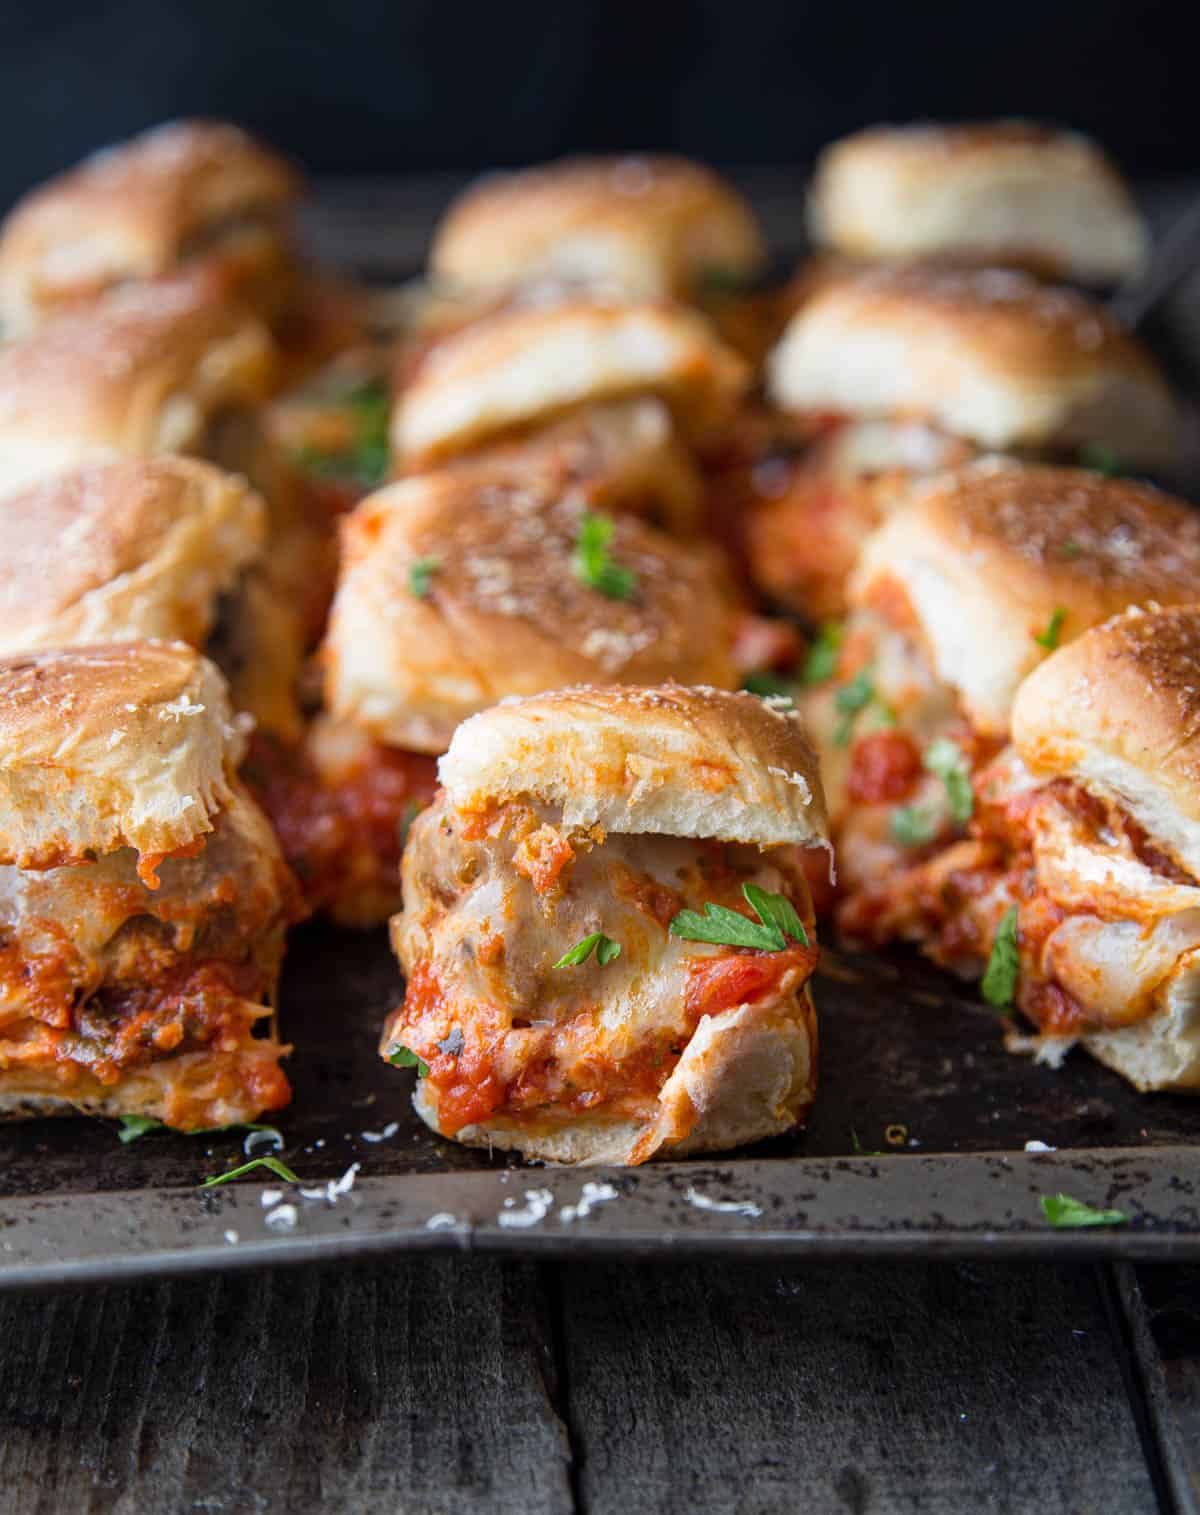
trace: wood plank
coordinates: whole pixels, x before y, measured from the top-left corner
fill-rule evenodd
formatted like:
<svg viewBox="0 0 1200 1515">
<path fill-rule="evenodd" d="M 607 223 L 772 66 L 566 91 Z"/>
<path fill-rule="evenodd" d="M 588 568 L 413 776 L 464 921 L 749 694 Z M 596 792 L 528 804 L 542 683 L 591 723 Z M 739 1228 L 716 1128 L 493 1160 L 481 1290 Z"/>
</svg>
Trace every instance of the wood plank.
<svg viewBox="0 0 1200 1515">
<path fill-rule="evenodd" d="M 1179 1515 L 1200 1515 L 1200 1270 L 1194 1267 L 1118 1265 L 1115 1270 L 1145 1399 L 1163 1471 Z"/>
<path fill-rule="evenodd" d="M 799 1509 L 932 1515 L 1037 1509 L 1040 1515 L 1108 1509 L 1152 1512 L 1157 1506 L 1093 1270 L 1069 1266 L 912 1264 L 902 1266 L 576 1267 L 563 1270 L 565 1397 L 584 1508 L 592 1515 L 696 1511 L 766 1515 Z"/>
<path fill-rule="evenodd" d="M 5 1299 L 0 1306 L 0 1501 L 8 1515 L 173 1515 L 181 1511 L 277 1512 L 321 1511 L 363 1515 L 444 1511 L 564 1515 L 571 1510 L 568 1441 L 553 1408 L 554 1372 L 551 1339 L 532 1265 L 452 1257 L 417 1259 L 392 1267 L 309 1270 L 50 1297 Z"/>
</svg>

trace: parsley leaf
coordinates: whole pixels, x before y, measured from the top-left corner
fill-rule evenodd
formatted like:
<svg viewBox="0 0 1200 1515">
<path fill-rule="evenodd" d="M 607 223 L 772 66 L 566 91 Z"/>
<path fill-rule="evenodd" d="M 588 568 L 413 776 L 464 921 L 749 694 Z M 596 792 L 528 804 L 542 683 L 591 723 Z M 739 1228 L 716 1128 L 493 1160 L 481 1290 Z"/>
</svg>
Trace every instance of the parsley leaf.
<svg viewBox="0 0 1200 1515">
<path fill-rule="evenodd" d="M 945 787 L 950 814 L 957 825 L 962 826 L 970 819 L 974 809 L 974 797 L 967 759 L 958 744 L 947 738 L 938 738 L 927 747 L 923 756 L 923 765 L 927 771 L 940 778 Z"/>
<path fill-rule="evenodd" d="M 1124 469 L 1118 456 L 1112 449 L 1100 444 L 1087 444 L 1079 449 L 1079 460 L 1083 467 L 1109 477 L 1117 477 L 1123 475 Z"/>
<path fill-rule="evenodd" d="M 390 398 L 387 386 L 379 380 L 367 380 L 351 389 L 336 403 L 344 406 L 352 419 L 353 439 L 349 446 L 335 451 L 310 446 L 299 449 L 295 456 L 296 464 L 313 477 L 325 479 L 348 479 L 370 488 L 385 482 L 389 466 L 388 437 Z"/>
<path fill-rule="evenodd" d="M 556 969 L 581 965 L 587 961 L 594 951 L 597 961 L 601 966 L 605 966 L 621 954 L 621 945 L 598 930 L 583 938 L 570 949 L 553 965 Z"/>
<path fill-rule="evenodd" d="M 410 593 L 415 597 L 423 599 L 428 597 L 431 591 L 431 581 L 433 575 L 441 565 L 439 559 L 432 557 L 424 557 L 412 561 L 409 566 L 408 585 Z"/>
<path fill-rule="evenodd" d="M 267 1134 L 275 1140 L 281 1149 L 284 1144 L 282 1133 L 273 1125 L 251 1122 L 237 1122 L 211 1127 L 180 1131 L 167 1125 L 159 1119 L 143 1115 L 132 1114 L 120 1116 L 121 1128 L 117 1136 L 122 1144 L 127 1144 L 151 1132 L 162 1130 L 189 1137 L 201 1137 L 232 1131 Z"/>
<path fill-rule="evenodd" d="M 937 817 L 931 810 L 917 806 L 907 805 L 896 807 L 892 812 L 890 819 L 890 832 L 895 841 L 904 847 L 920 847 L 931 841 L 937 833 L 938 827 Z"/>
<path fill-rule="evenodd" d="M 753 670 L 743 677 L 742 689 L 764 698 L 790 697 L 793 687 L 793 683 L 771 670 Z"/>
<path fill-rule="evenodd" d="M 1066 619 L 1066 610 L 1060 607 L 1054 610 L 1047 626 L 1043 632 L 1034 634 L 1033 639 L 1037 644 L 1050 651 L 1056 650 L 1060 643 L 1062 627 Z"/>
<path fill-rule="evenodd" d="M 787 944 L 786 938 L 791 937 L 802 945 L 808 946 L 807 933 L 790 902 L 784 896 L 771 894 L 751 884 L 742 884 L 743 895 L 759 917 L 757 924 L 738 911 L 709 902 L 705 905 L 703 915 L 691 910 L 681 911 L 671 920 L 669 933 L 682 939 L 769 951 L 783 951 Z"/>
<path fill-rule="evenodd" d="M 1063 1193 L 1051 1196 L 1041 1196 L 1039 1201 L 1042 1212 L 1051 1225 L 1060 1228 L 1080 1228 L 1126 1224 L 1130 1216 L 1118 1209 L 1098 1210 Z"/>
<path fill-rule="evenodd" d="M 828 681 L 835 673 L 844 637 L 844 628 L 840 622 L 828 621 L 822 624 L 805 660 L 801 676 L 803 684 L 811 686 Z"/>
<path fill-rule="evenodd" d="M 610 546 L 615 524 L 610 515 L 599 512 L 585 512 L 581 518 L 579 533 L 572 556 L 572 567 L 576 577 L 584 586 L 593 589 L 609 598 L 629 601 L 635 596 L 637 581 L 634 571 L 618 563 L 611 554 Z"/>
<path fill-rule="evenodd" d="M 1018 937 L 1018 911 L 1016 905 L 1011 905 L 999 922 L 981 985 L 981 992 L 988 1003 L 1003 1010 L 1012 1004 L 1020 968 Z"/>
<path fill-rule="evenodd" d="M 857 716 L 872 702 L 876 693 L 873 680 L 868 669 L 862 669 L 849 681 L 838 688 L 834 697 L 834 705 L 840 716 L 834 734 L 834 742 L 838 747 L 849 746 Z"/>
<path fill-rule="evenodd" d="M 416 1067 L 419 1077 L 426 1077 L 429 1073 L 429 1066 L 413 1052 L 402 1044 L 396 1042 L 391 1049 L 387 1056 L 387 1060 L 391 1065 L 399 1067 Z"/>
<path fill-rule="evenodd" d="M 156 1118 L 137 1114 L 128 1114 L 120 1117 L 121 1127 L 117 1137 L 122 1144 L 127 1144 L 152 1131 L 166 1129 L 164 1122 Z"/>
<path fill-rule="evenodd" d="M 290 1183 L 299 1183 L 298 1176 L 286 1165 L 277 1158 L 269 1156 L 256 1158 L 222 1174 L 210 1176 L 203 1181 L 202 1187 L 210 1187 L 226 1183 L 258 1168 L 266 1168 L 280 1178 Z"/>
</svg>

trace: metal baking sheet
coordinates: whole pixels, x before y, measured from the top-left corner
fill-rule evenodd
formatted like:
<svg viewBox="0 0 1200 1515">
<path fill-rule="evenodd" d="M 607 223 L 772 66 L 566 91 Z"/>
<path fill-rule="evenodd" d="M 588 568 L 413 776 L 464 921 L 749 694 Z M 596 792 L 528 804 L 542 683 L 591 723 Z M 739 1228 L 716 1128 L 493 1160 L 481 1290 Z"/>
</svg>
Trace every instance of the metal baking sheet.
<svg viewBox="0 0 1200 1515">
<path fill-rule="evenodd" d="M 296 1100 L 278 1121 L 287 1143 L 282 1155 L 311 1193 L 283 1195 L 295 1222 L 285 1230 L 262 1203 L 263 1190 L 288 1186 L 244 1180 L 212 1190 L 198 1185 L 244 1158 L 238 1132 L 197 1138 L 157 1132 L 122 1146 L 114 1123 L 54 1119 L 0 1128 L 0 1287 L 71 1285 L 208 1269 L 370 1256 L 415 1249 L 480 1249 L 549 1254 L 1076 1255 L 1151 1258 L 1200 1257 L 1200 1101 L 1176 1096 L 1140 1097 L 1114 1075 L 1074 1053 L 1058 1072 L 1005 1052 L 998 1016 L 916 957 L 827 954 L 816 988 L 821 1028 L 821 1089 L 808 1130 L 726 1158 L 657 1164 L 638 1170 L 543 1168 L 445 1143 L 428 1132 L 410 1108 L 413 1072 L 388 1068 L 376 1055 L 378 1028 L 401 987 L 384 933 L 352 934 L 313 924 L 295 935 L 281 993 Z M 1059 1192 L 1130 1215 L 1124 1227 L 1062 1232 L 1043 1220 L 1038 1197 Z M 352 1188 L 328 1191 L 357 1162 Z M 1027 1155 L 1030 1139 L 1058 1150 Z"/>
</svg>

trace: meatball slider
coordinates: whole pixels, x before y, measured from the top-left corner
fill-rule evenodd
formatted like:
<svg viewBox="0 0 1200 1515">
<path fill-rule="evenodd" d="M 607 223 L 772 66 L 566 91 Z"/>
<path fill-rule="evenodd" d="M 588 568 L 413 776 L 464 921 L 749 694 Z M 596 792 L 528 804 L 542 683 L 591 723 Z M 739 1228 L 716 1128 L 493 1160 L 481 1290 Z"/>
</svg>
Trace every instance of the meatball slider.
<svg viewBox="0 0 1200 1515">
<path fill-rule="evenodd" d="M 1052 278 L 1104 287 L 1137 278 L 1147 258 L 1148 235 L 1127 185 L 1099 145 L 1079 134 L 1019 120 L 957 125 L 882 126 L 860 132 L 828 147 L 818 162 L 810 198 L 810 230 L 816 246 L 854 260 L 898 262 L 932 260 L 1021 267 Z"/>
<path fill-rule="evenodd" d="M 312 834 L 317 855 L 294 854 L 315 903 L 329 904 L 340 918 L 361 924 L 383 918 L 396 907 L 401 836 L 406 816 L 434 793 L 434 756 L 444 752 L 459 722 L 503 698 L 586 680 L 594 684 L 651 682 L 669 677 L 733 687 L 739 679 L 732 655 L 738 623 L 721 574 L 707 554 L 676 542 L 631 515 L 611 516 L 590 508 L 586 494 L 502 480 L 490 483 L 446 472 L 403 481 L 365 500 L 343 523 L 341 571 L 323 654 L 330 720 L 318 722 L 308 745 L 320 788 L 356 819 L 336 851 L 325 857 L 320 834 Z M 265 801 L 286 836 L 297 832 L 290 816 L 312 803 L 312 783 L 292 792 L 282 787 Z"/>
<path fill-rule="evenodd" d="M 283 160 L 235 126 L 186 120 L 158 127 L 103 151 L 27 195 L 0 226 L 0 324 L 9 337 L 16 336 L 119 285 L 142 283 L 198 266 L 216 275 L 216 286 L 273 312 L 292 272 L 287 216 L 299 195 L 299 178 Z"/>
<path fill-rule="evenodd" d="M 491 176 L 478 182 L 453 203 L 436 232 L 430 256 L 431 273 L 444 286 L 473 293 L 548 281 L 593 287 L 634 299 L 691 298 L 702 295 L 708 283 L 748 283 L 758 275 L 766 261 L 765 243 L 749 206 L 733 188 L 709 169 L 680 158 L 634 157 L 568 160 L 523 172 Z"/>
<path fill-rule="evenodd" d="M 870 273 L 839 280 L 818 294 L 795 315 L 770 360 L 769 387 L 774 404 L 817 430 L 820 440 L 782 489 L 752 505 L 748 527 L 750 556 L 757 580 L 767 592 L 803 611 L 813 601 L 825 610 L 836 604 L 865 536 L 905 495 L 911 480 L 985 450 L 1067 462 L 1098 453 L 1130 470 L 1168 470 L 1175 453 L 1178 415 L 1166 381 L 1150 354 L 1103 309 L 1071 291 L 1045 288 L 1019 272 L 906 270 Z"/>
<path fill-rule="evenodd" d="M 827 845 L 820 776 L 802 724 L 789 702 L 766 703 L 754 696 L 668 685 L 655 688 L 578 688 L 503 703 L 463 724 L 441 763 L 439 799 L 415 822 L 404 864 L 405 911 L 392 922 L 393 942 L 407 979 L 406 999 L 384 1028 L 381 1052 L 392 1063 L 418 1063 L 417 1110 L 440 1135 L 553 1161 L 639 1163 L 656 1154 L 726 1149 L 785 1131 L 803 1118 L 815 1089 L 816 1024 L 808 984 L 817 957 L 810 902 L 796 849 Z"/>
<path fill-rule="evenodd" d="M 1200 515 L 1184 504 L 1145 486 L 1081 471 L 997 461 L 976 463 L 933 482 L 870 538 L 851 584 L 852 612 L 829 659 L 833 675 L 807 697 L 806 708 L 821 749 L 837 832 L 843 899 L 839 921 L 850 935 L 878 942 L 901 936 L 920 941 L 930 954 L 967 975 L 978 970 L 987 950 L 970 922 L 976 880 L 991 863 L 990 840 L 978 827 L 977 806 L 981 775 L 1008 741 L 1014 700 L 1022 683 L 1052 652 L 1131 604 L 1183 604 L 1200 597 Z"/>
<path fill-rule="evenodd" d="M 391 425 L 392 453 L 401 470 L 412 471 L 528 432 L 568 413 L 613 400 L 652 396 L 664 401 L 684 435 L 693 441 L 727 423 L 750 377 L 745 363 L 720 341 L 703 317 L 683 308 L 653 304 L 607 304 L 576 300 L 564 303 L 508 309 L 463 329 L 433 347 L 397 398 Z"/>
<path fill-rule="evenodd" d="M 1045 661 L 1022 685 L 1013 708 L 1013 734 L 1021 780 L 983 789 L 991 832 L 1004 843 L 986 896 L 991 920 L 979 922 L 993 946 L 990 996 L 996 1003 L 1015 1002 L 1057 1054 L 1076 1040 L 1142 1090 L 1200 1087 L 1200 610 L 1193 606 L 1124 614 L 1087 632 Z"/>
<path fill-rule="evenodd" d="M 295 916 L 296 895 L 269 825 L 239 784 L 234 770 L 242 745 L 219 673 L 197 652 L 179 643 L 145 642 L 32 654 L 0 661 L 0 1108 L 10 1115 L 68 1112 L 148 1116 L 187 1130 L 244 1121 L 286 1104 L 291 1094 L 278 1062 L 284 1050 L 274 1035 L 272 1005 L 287 925 Z"/>
</svg>

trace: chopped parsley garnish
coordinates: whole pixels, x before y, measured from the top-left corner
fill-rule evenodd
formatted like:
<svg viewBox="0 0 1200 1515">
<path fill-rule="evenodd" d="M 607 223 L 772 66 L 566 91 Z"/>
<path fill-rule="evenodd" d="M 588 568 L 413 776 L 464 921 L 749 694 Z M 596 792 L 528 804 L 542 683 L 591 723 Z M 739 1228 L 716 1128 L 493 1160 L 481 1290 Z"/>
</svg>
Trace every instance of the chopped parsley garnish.
<svg viewBox="0 0 1200 1515">
<path fill-rule="evenodd" d="M 622 950 L 620 944 L 607 936 L 603 932 L 597 931 L 583 938 L 570 949 L 553 965 L 556 969 L 581 965 L 587 961 L 594 951 L 597 962 L 604 967 L 619 956 Z"/>
<path fill-rule="evenodd" d="M 406 846 L 411 828 L 417 817 L 427 808 L 427 804 L 413 800 L 407 803 L 398 827 L 398 838 L 401 849 Z"/>
<path fill-rule="evenodd" d="M 214 1175 L 205 1179 L 202 1186 L 211 1187 L 231 1181 L 259 1168 L 265 1168 L 288 1183 L 299 1183 L 299 1178 L 291 1169 L 277 1158 L 272 1156 L 253 1159 L 220 1175 Z"/>
<path fill-rule="evenodd" d="M 1109 477 L 1121 476 L 1124 470 L 1121 460 L 1113 450 L 1101 444 L 1089 444 L 1082 447 L 1079 452 L 1079 460 L 1085 468 Z"/>
<path fill-rule="evenodd" d="M 852 1151 L 854 1155 L 859 1155 L 880 1156 L 885 1155 L 881 1150 L 875 1149 L 868 1149 L 863 1146 L 858 1136 L 856 1129 L 851 1127 L 851 1137 Z"/>
<path fill-rule="evenodd" d="M 929 808 L 907 805 L 896 807 L 892 812 L 890 819 L 890 831 L 894 840 L 902 846 L 915 848 L 925 845 L 933 839 L 938 829 L 937 815 Z"/>
<path fill-rule="evenodd" d="M 127 1144 L 152 1131 L 167 1129 L 160 1119 L 142 1115 L 131 1114 L 120 1116 L 121 1128 L 117 1135 L 122 1144 Z"/>
<path fill-rule="evenodd" d="M 1062 607 L 1054 609 L 1046 629 L 1040 633 L 1036 633 L 1033 638 L 1036 643 L 1050 651 L 1056 650 L 1060 643 L 1062 629 L 1067 613 Z"/>
<path fill-rule="evenodd" d="M 1061 544 L 1059 551 L 1064 558 L 1071 559 L 1076 559 L 1082 556 L 1083 549 L 1079 543 L 1073 540 L 1069 540 Z"/>
<path fill-rule="evenodd" d="M 432 557 L 425 557 L 414 560 L 409 566 L 408 585 L 410 593 L 415 597 L 423 599 L 428 597 L 431 591 L 431 583 L 433 575 L 441 565 L 439 559 Z"/>
<path fill-rule="evenodd" d="M 838 688 L 834 697 L 834 703 L 840 717 L 834 733 L 835 744 L 842 748 L 849 745 L 857 717 L 875 698 L 876 692 L 873 680 L 868 670 L 864 669 L 858 672 L 853 679 Z"/>
<path fill-rule="evenodd" d="M 171 1131 L 175 1134 L 191 1137 L 199 1137 L 234 1131 L 271 1135 L 281 1149 L 284 1143 L 282 1133 L 273 1125 L 251 1122 L 238 1122 L 207 1128 L 198 1128 L 188 1131 L 178 1131 L 157 1118 L 141 1115 L 131 1114 L 120 1117 L 121 1125 L 118 1137 L 122 1144 L 127 1144 L 150 1132 L 159 1131 Z"/>
<path fill-rule="evenodd" d="M 413 1052 L 402 1044 L 396 1042 L 391 1049 L 387 1056 L 387 1060 L 391 1065 L 399 1067 L 415 1067 L 419 1077 L 426 1077 L 429 1073 L 429 1066 Z"/>
<path fill-rule="evenodd" d="M 752 884 L 744 883 L 742 887 L 743 896 L 759 918 L 757 923 L 739 912 L 717 904 L 706 903 L 703 915 L 691 910 L 680 911 L 672 920 L 669 929 L 671 935 L 687 940 L 772 951 L 783 951 L 789 937 L 804 946 L 809 945 L 807 933 L 790 901 L 783 895 L 769 893 Z"/>
<path fill-rule="evenodd" d="M 828 621 L 822 624 L 805 660 L 801 677 L 804 684 L 810 686 L 827 682 L 835 673 L 844 637 L 844 628 L 840 622 Z"/>
<path fill-rule="evenodd" d="M 581 518 L 579 532 L 572 556 L 572 569 L 580 583 L 612 599 L 629 601 L 635 596 L 638 578 L 633 570 L 617 562 L 611 553 L 610 546 L 614 531 L 614 522 L 610 515 L 599 512 L 585 512 Z"/>
<path fill-rule="evenodd" d="M 744 675 L 742 689 L 764 698 L 790 697 L 794 686 L 792 682 L 770 670 L 754 670 Z"/>
<path fill-rule="evenodd" d="M 1063 1193 L 1050 1196 L 1041 1196 L 1039 1201 L 1042 1212 L 1051 1225 L 1060 1228 L 1082 1228 L 1125 1224 L 1130 1216 L 1118 1209 L 1096 1209 Z"/>
<path fill-rule="evenodd" d="M 349 446 L 335 450 L 313 447 L 301 448 L 295 458 L 304 471 L 317 478 L 348 479 L 367 487 L 374 487 L 384 482 L 389 471 L 388 432 L 390 401 L 387 385 L 377 380 L 368 380 L 348 391 L 340 402 L 350 414 L 353 435 Z"/>
<path fill-rule="evenodd" d="M 746 293 L 751 286 L 750 281 L 742 271 L 722 265 L 708 265 L 701 270 L 697 280 L 697 294 L 702 299 L 712 299 L 731 298 Z"/>
<path fill-rule="evenodd" d="M 1018 979 L 1020 964 L 1018 941 L 1018 913 L 1016 905 L 1011 905 L 1002 917 L 994 938 L 985 972 L 981 984 L 981 991 L 985 1000 L 996 1008 L 1005 1009 L 1012 1005 Z"/>
<path fill-rule="evenodd" d="M 974 809 L 974 796 L 967 759 L 958 744 L 947 738 L 938 738 L 927 747 L 923 756 L 923 765 L 926 770 L 941 779 L 945 788 L 950 815 L 957 825 L 964 825 L 970 819 Z"/>
</svg>

